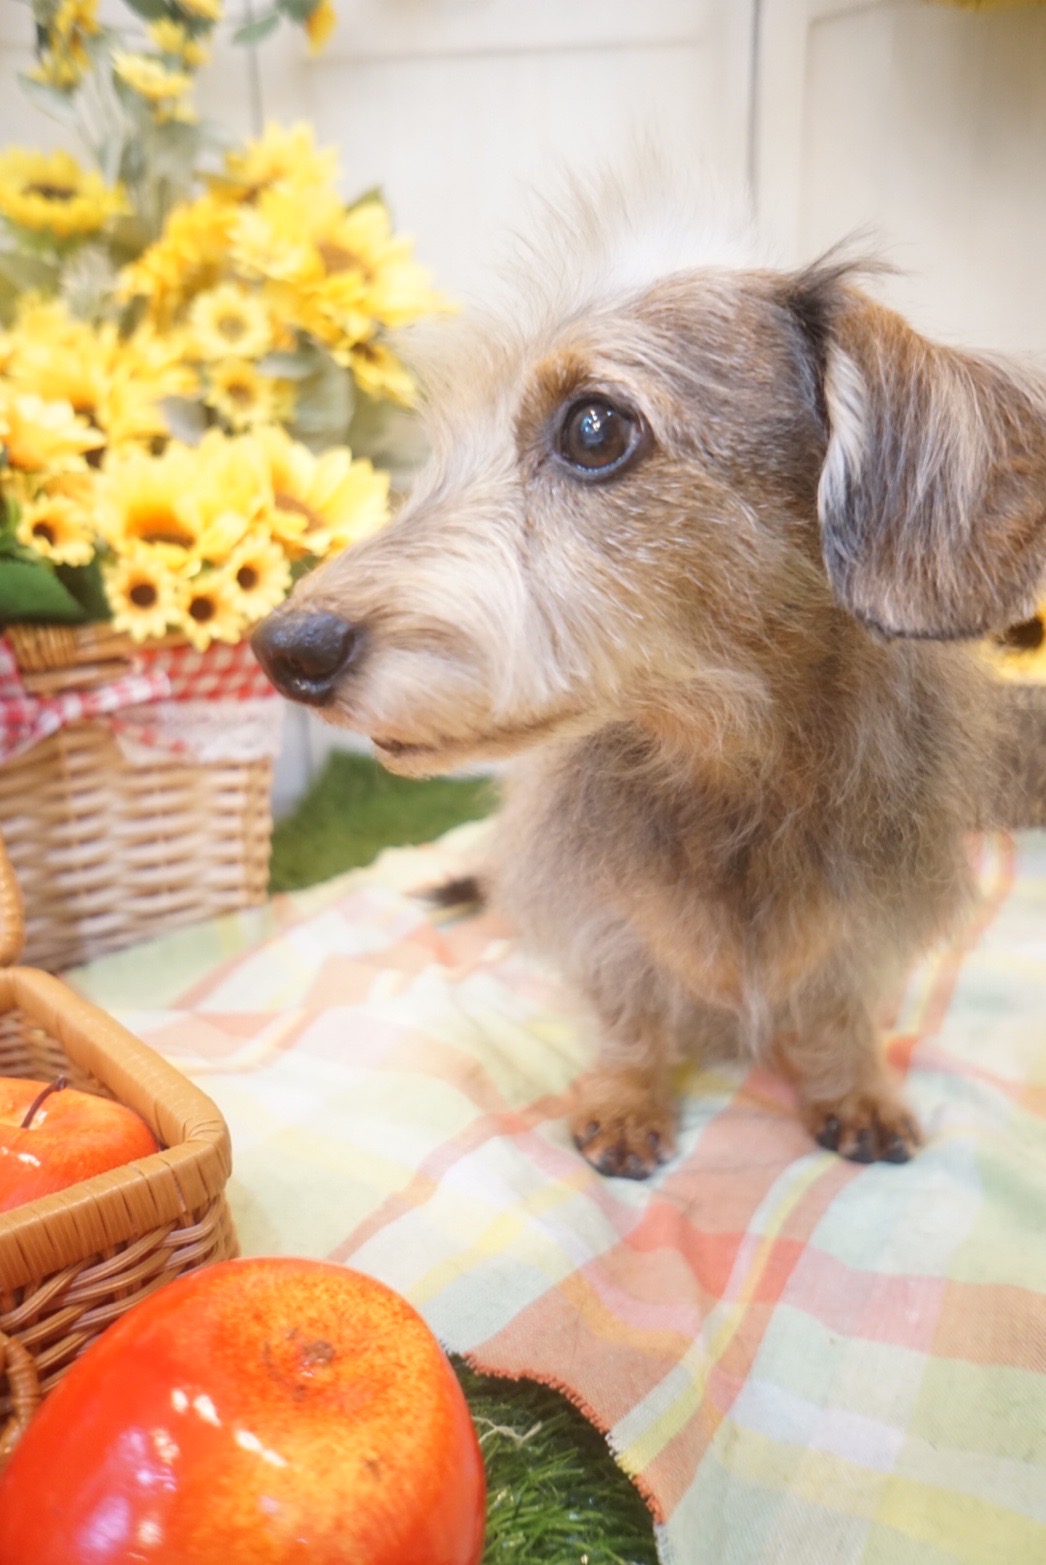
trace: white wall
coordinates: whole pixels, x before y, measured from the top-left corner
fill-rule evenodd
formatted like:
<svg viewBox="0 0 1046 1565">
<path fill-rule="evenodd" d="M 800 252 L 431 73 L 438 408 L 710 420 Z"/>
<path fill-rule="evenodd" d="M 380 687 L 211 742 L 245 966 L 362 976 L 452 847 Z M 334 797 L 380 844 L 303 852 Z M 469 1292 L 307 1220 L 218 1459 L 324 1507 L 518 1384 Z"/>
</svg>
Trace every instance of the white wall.
<svg viewBox="0 0 1046 1565">
<path fill-rule="evenodd" d="M 739 181 L 752 171 L 758 207 L 787 260 L 808 256 L 855 228 L 870 228 L 905 274 L 886 283 L 885 293 L 927 330 L 982 346 L 1046 353 L 1046 8 L 976 13 L 920 0 L 484 0 L 335 0 L 340 22 L 324 54 L 311 59 L 300 35 L 285 30 L 252 55 L 223 43 L 203 84 L 202 107 L 243 135 L 262 117 L 314 120 L 321 140 L 341 145 L 346 195 L 381 182 L 396 216 L 444 287 L 466 300 L 485 273 L 530 184 L 542 185 L 559 166 L 602 166 L 625 152 L 636 134 L 661 142 L 677 157 L 699 157 Z M 330 744 L 330 732 L 293 712 L 277 792 L 280 805 L 298 793 Z M 28 7 L 0 2 L 0 67 L 6 84 L 28 57 Z M 0 95 L 0 142 L 61 140 L 11 89 Z"/>
<path fill-rule="evenodd" d="M 794 257 L 809 256 L 851 230 L 869 227 L 882 242 L 883 253 L 907 274 L 890 282 L 884 291 L 925 330 L 959 341 L 1008 351 L 1046 353 L 1046 7 L 977 12 L 919 0 L 763 0 L 756 169 L 760 209 Z"/>
</svg>

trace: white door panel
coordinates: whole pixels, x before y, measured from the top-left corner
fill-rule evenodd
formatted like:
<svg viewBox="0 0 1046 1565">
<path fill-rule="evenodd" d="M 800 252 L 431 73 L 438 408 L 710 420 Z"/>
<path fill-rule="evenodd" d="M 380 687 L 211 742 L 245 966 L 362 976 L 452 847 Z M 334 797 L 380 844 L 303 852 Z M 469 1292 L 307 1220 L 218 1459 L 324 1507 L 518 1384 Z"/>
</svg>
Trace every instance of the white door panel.
<svg viewBox="0 0 1046 1565">
<path fill-rule="evenodd" d="M 758 176 L 759 204 L 791 257 L 808 257 L 855 229 L 869 229 L 881 242 L 884 255 L 905 273 L 884 283 L 883 292 L 928 331 L 953 340 L 1010 351 L 1046 353 L 1046 31 L 1046 9 L 977 14 L 919 0 L 856 4 L 829 0 L 766 0 L 760 65 Z"/>
</svg>

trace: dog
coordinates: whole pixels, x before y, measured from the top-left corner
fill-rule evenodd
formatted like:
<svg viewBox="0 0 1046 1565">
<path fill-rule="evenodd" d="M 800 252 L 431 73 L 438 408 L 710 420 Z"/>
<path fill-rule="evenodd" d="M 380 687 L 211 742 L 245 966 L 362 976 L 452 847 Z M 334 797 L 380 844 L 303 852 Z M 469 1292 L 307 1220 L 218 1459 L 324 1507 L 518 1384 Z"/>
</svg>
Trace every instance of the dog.
<svg viewBox="0 0 1046 1565">
<path fill-rule="evenodd" d="M 907 963 L 951 926 L 971 889 L 965 833 L 979 822 L 992 749 L 992 702 L 965 640 L 1029 612 L 1046 562 L 1046 389 L 1029 371 L 930 342 L 871 296 L 862 268 L 837 251 L 799 270 L 776 270 L 748 248 L 748 236 L 670 217 L 660 229 L 606 191 L 561 218 L 569 253 L 531 263 L 527 297 L 507 322 L 467 328 L 428 387 L 432 458 L 391 525 L 305 578 L 254 636 L 257 656 L 281 692 L 370 737 L 386 767 L 412 777 L 510 757 L 488 885 L 532 946 L 549 954 L 595 1015 L 599 1043 L 594 1067 L 578 1084 L 570 1125 L 580 1151 L 601 1173 L 643 1179 L 675 1151 L 672 1062 L 689 1049 L 768 1062 L 791 1078 L 815 1141 L 859 1163 L 907 1161 L 922 1135 L 882 1057 L 875 1017 Z"/>
</svg>

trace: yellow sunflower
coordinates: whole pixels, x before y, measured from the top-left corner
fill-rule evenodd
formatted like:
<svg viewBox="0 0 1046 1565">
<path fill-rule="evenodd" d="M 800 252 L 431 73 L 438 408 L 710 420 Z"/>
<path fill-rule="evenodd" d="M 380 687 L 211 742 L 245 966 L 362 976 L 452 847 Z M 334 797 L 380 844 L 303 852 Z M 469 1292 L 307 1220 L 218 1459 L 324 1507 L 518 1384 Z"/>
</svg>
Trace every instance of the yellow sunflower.
<svg viewBox="0 0 1046 1565">
<path fill-rule="evenodd" d="M 233 282 L 225 282 L 196 295 L 188 312 L 187 323 L 189 340 L 194 351 L 203 360 L 218 360 L 234 356 L 241 359 L 254 359 L 262 356 L 273 347 L 273 328 L 269 312 L 260 294 Z"/>
<path fill-rule="evenodd" d="M 9 466 L 27 472 L 58 471 L 83 468 L 86 453 L 97 449 L 104 444 L 104 436 L 76 414 L 69 401 L 44 399 L 34 393 L 21 393 L 11 387 L 5 394 L 0 390 L 0 443 Z"/>
<path fill-rule="evenodd" d="M 95 552 L 95 538 L 85 520 L 83 507 L 75 500 L 59 494 L 43 494 L 37 499 L 22 506 L 17 529 L 17 539 L 57 565 L 83 566 L 91 562 Z"/>
<path fill-rule="evenodd" d="M 111 57 L 115 75 L 136 93 L 154 105 L 167 106 L 182 99 L 192 86 L 192 77 L 187 72 L 171 70 L 155 57 L 115 49 Z"/>
<path fill-rule="evenodd" d="M 396 356 L 384 343 L 377 341 L 361 341 L 352 346 L 348 353 L 348 363 L 357 384 L 364 393 L 376 399 L 388 399 L 411 408 L 416 400 L 416 385 L 413 377 Z"/>
<path fill-rule="evenodd" d="M 331 0 L 319 0 L 306 18 L 305 29 L 312 52 L 317 53 L 322 49 L 336 26 L 336 14 Z"/>
<path fill-rule="evenodd" d="M 136 642 L 162 637 L 179 616 L 180 608 L 175 586 L 176 578 L 162 558 L 147 550 L 139 550 L 103 568 L 104 587 L 112 614 L 112 622 L 115 629 L 129 634 Z"/>
<path fill-rule="evenodd" d="M 256 437 L 268 460 L 272 494 L 272 510 L 269 520 L 272 533 L 292 558 L 308 555 L 322 557 L 371 534 L 386 523 L 388 512 L 388 474 L 375 470 L 367 459 L 353 460 L 347 448 L 338 448 L 316 455 L 277 427 L 258 429 Z"/>
<path fill-rule="evenodd" d="M 95 326 L 71 317 L 60 302 L 35 303 L 18 314 L 6 371 L 12 381 L 49 399 L 68 401 L 76 412 L 105 434 L 108 444 L 165 435 L 168 429 L 161 405 L 164 397 L 190 395 L 198 387 L 195 372 L 184 360 L 178 338 L 161 337 L 146 326 L 123 339 L 111 321 Z"/>
<path fill-rule="evenodd" d="M 29 72 L 30 78 L 66 91 L 79 84 L 90 60 L 84 40 L 100 33 L 97 0 L 62 0 L 53 17 L 45 26 L 43 36 L 46 40 L 37 65 Z"/>
<path fill-rule="evenodd" d="M 242 540 L 265 522 L 271 501 L 268 467 L 263 450 L 253 435 L 227 435 L 219 429 L 211 429 L 194 450 L 195 466 L 194 485 L 189 503 L 200 535 L 200 555 L 213 565 L 222 564 Z"/>
<path fill-rule="evenodd" d="M 43 51 L 37 62 L 27 74 L 31 80 L 63 91 L 68 91 L 78 86 L 83 77 L 87 61 L 86 51 L 75 48 L 51 48 Z"/>
<path fill-rule="evenodd" d="M 196 110 L 185 100 L 194 79 L 184 70 L 172 70 L 153 55 L 135 55 L 124 49 L 113 49 L 113 73 L 151 106 L 154 119 L 161 122 L 176 119 L 192 124 L 196 119 Z"/>
<path fill-rule="evenodd" d="M 64 151 L 49 153 L 13 148 L 0 154 L 0 215 L 17 225 L 38 232 L 48 232 L 62 240 L 97 232 L 112 218 L 129 211 L 122 187 L 108 187 L 98 174 L 82 168 L 70 154 Z"/>
<path fill-rule="evenodd" d="M 322 278 L 323 266 L 311 237 L 315 208 L 327 199 L 327 193 L 310 187 L 280 183 L 261 190 L 255 203 L 236 209 L 232 226 L 231 251 L 234 264 L 243 275 L 263 280 L 272 279 L 297 283 Z"/>
<path fill-rule="evenodd" d="M 194 18 L 211 22 L 217 22 L 222 18 L 223 0 L 175 0 L 176 9 Z"/>
<path fill-rule="evenodd" d="M 294 406 L 294 388 L 292 383 L 264 375 L 250 361 L 229 359 L 209 367 L 209 381 L 205 401 L 236 431 L 246 430 L 260 424 L 286 423 L 292 415 Z"/>
<path fill-rule="evenodd" d="M 119 295 L 124 300 L 145 298 L 153 322 L 166 325 L 182 303 L 204 288 L 212 288 L 222 274 L 236 213 L 234 209 L 209 194 L 174 208 L 159 238 L 120 274 Z"/>
<path fill-rule="evenodd" d="M 49 32 L 63 40 L 75 33 L 91 36 L 97 36 L 101 29 L 98 17 L 98 0 L 61 0 L 49 28 Z"/>
<path fill-rule="evenodd" d="M 142 556 L 143 549 L 151 552 L 176 574 L 196 570 L 203 555 L 200 521 L 192 502 L 197 475 L 193 449 L 172 443 L 159 457 L 133 448 L 116 460 L 109 460 L 99 480 L 97 522 L 100 533 L 117 555 Z"/>
<path fill-rule="evenodd" d="M 367 283 L 367 309 L 383 324 L 392 328 L 405 325 L 428 313 L 447 310 L 448 302 L 431 285 L 429 272 L 412 258 L 413 243 L 409 238 L 393 234 L 388 209 L 380 199 L 372 197 L 344 211 L 317 236 L 317 246 L 328 276 L 332 278 L 347 272 L 362 274 Z"/>
<path fill-rule="evenodd" d="M 241 610 L 238 590 L 225 571 L 210 570 L 176 584 L 177 607 L 174 624 L 198 651 L 205 651 L 212 641 L 235 643 L 243 637 L 247 623 Z"/>
<path fill-rule="evenodd" d="M 287 283 L 272 280 L 265 289 L 274 310 L 327 347 L 333 358 L 343 365 L 347 364 L 353 346 L 374 334 L 374 319 L 370 311 L 367 284 L 361 273 L 347 271 L 337 275 Z"/>
<path fill-rule="evenodd" d="M 224 570 L 235 590 L 238 606 L 245 620 L 255 623 L 283 601 L 291 587 L 291 566 L 282 548 L 268 536 L 252 536 L 239 545 L 230 556 Z"/>
<path fill-rule="evenodd" d="M 163 54 L 180 62 L 190 69 L 197 69 L 207 64 L 211 54 L 206 45 L 192 34 L 184 25 L 164 16 L 148 26 L 148 34 L 155 47 Z"/>
<path fill-rule="evenodd" d="M 338 178 L 337 153 L 332 149 L 317 151 L 312 128 L 303 122 L 287 128 L 269 123 L 260 138 L 246 143 L 242 150 L 230 151 L 226 156 L 223 173 L 211 182 L 228 197 L 240 203 L 254 204 L 263 191 L 276 184 L 284 183 L 299 187 L 331 187 Z"/>
</svg>

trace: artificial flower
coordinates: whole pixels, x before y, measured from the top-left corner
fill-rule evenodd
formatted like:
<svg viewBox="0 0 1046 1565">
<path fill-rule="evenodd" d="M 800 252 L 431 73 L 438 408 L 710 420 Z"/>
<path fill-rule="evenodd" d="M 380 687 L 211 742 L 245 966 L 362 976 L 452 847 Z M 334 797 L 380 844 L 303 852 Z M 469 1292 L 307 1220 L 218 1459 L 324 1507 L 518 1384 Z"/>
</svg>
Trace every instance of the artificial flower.
<svg viewBox="0 0 1046 1565">
<path fill-rule="evenodd" d="M 224 282 L 197 295 L 189 308 L 187 324 L 192 346 L 199 357 L 206 360 L 224 359 L 233 356 L 242 359 L 261 358 L 273 345 L 273 329 L 269 312 L 259 294 L 232 282 Z"/>
<path fill-rule="evenodd" d="M 273 501 L 270 522 L 272 533 L 292 558 L 308 555 L 323 557 L 378 530 L 387 519 L 389 475 L 374 469 L 369 460 L 354 460 L 347 448 L 336 448 L 317 455 L 276 427 L 260 429 L 256 437 L 268 461 Z"/>
<path fill-rule="evenodd" d="M 210 429 L 193 451 L 196 474 L 191 503 L 201 538 L 201 552 L 211 564 L 222 564 L 243 538 L 265 524 L 271 500 L 269 470 L 264 451 L 254 435 L 228 435 L 219 429 Z"/>
<path fill-rule="evenodd" d="M 178 337 L 160 337 L 146 325 L 124 338 L 112 321 L 95 326 L 71 316 L 60 301 L 29 300 L 19 312 L 9 339 L 6 372 L 13 383 L 30 388 L 45 398 L 68 401 L 74 410 L 102 432 L 110 445 L 165 436 L 168 430 L 161 403 L 165 397 L 190 395 L 197 387 L 196 373 L 186 360 Z"/>
<path fill-rule="evenodd" d="M 12 147 L 0 155 L 0 215 L 13 223 L 36 232 L 47 232 L 59 239 L 79 237 L 98 231 L 112 218 L 128 211 L 126 197 L 121 187 L 110 187 L 94 172 L 83 169 L 69 153 L 62 151 L 46 153 Z"/>
<path fill-rule="evenodd" d="M 336 14 L 331 0 L 319 0 L 305 20 L 305 30 L 313 53 L 320 52 L 334 30 L 336 23 Z"/>
<path fill-rule="evenodd" d="M 416 398 L 416 385 L 412 376 L 392 351 L 382 341 L 372 340 L 355 343 L 348 352 L 348 362 L 358 386 L 364 393 L 375 399 L 387 398 L 407 407 L 413 406 Z"/>
<path fill-rule="evenodd" d="M 174 443 L 158 456 L 134 449 L 107 463 L 99 483 L 97 527 L 116 554 L 133 553 L 143 545 L 154 548 L 172 571 L 194 570 L 199 566 L 201 538 L 199 522 L 190 502 L 196 477 L 191 449 Z"/>
<path fill-rule="evenodd" d="M 86 64 L 86 54 L 72 49 L 48 48 L 41 53 L 36 64 L 27 73 L 30 79 L 43 85 L 67 92 L 78 86 L 83 77 Z"/>
<path fill-rule="evenodd" d="M 182 98 L 192 85 L 192 78 L 187 72 L 171 70 L 155 57 L 115 49 L 112 56 L 113 69 L 116 76 L 141 97 L 158 106 L 167 106 Z"/>
<path fill-rule="evenodd" d="M 82 504 L 65 495 L 44 493 L 38 498 L 22 505 L 16 532 L 19 541 L 32 548 L 55 564 L 82 566 L 89 564 L 95 553 L 96 540 L 91 529 L 86 523 Z"/>
<path fill-rule="evenodd" d="M 125 302 L 139 296 L 146 301 L 151 319 L 166 326 L 174 312 L 187 300 L 203 289 L 214 287 L 223 273 L 236 210 L 211 195 L 204 195 L 196 200 L 176 207 L 170 214 L 160 237 L 120 273 L 119 294 Z"/>
<path fill-rule="evenodd" d="M 58 471 L 84 467 L 86 453 L 96 450 L 104 444 L 104 437 L 75 412 L 70 403 L 64 400 L 46 400 L 35 394 L 10 388 L 0 392 L 0 444 L 8 466 L 25 472 Z"/>
<path fill-rule="evenodd" d="M 240 544 L 229 557 L 224 570 L 235 590 L 237 605 L 244 619 L 252 623 L 260 619 L 283 601 L 291 587 L 291 566 L 282 548 L 268 536 L 252 536 Z"/>
<path fill-rule="evenodd" d="M 223 0 L 175 0 L 176 9 L 196 19 L 214 22 L 221 20 L 223 7 Z"/>
<path fill-rule="evenodd" d="M 52 35 L 64 40 L 75 34 L 87 36 L 97 36 L 101 30 L 98 14 L 98 0 L 61 0 L 48 29 Z"/>
<path fill-rule="evenodd" d="M 79 84 L 88 66 L 89 60 L 85 40 L 100 33 L 97 0 L 62 0 L 53 17 L 41 32 L 42 46 L 37 65 L 29 72 L 30 79 L 68 92 Z"/>
<path fill-rule="evenodd" d="M 209 381 L 205 400 L 235 431 L 244 430 L 259 424 L 285 423 L 292 417 L 294 405 L 294 389 L 291 383 L 262 374 L 251 361 L 229 359 L 209 366 Z"/>
<path fill-rule="evenodd" d="M 112 622 L 115 629 L 127 633 L 136 642 L 162 637 L 179 616 L 180 607 L 176 591 L 176 578 L 162 558 L 146 550 L 137 550 L 103 567 L 104 590 L 112 613 Z"/>
<path fill-rule="evenodd" d="M 148 30 L 150 40 L 161 53 L 180 62 L 191 69 L 197 69 L 207 64 L 211 54 L 206 45 L 191 33 L 186 26 L 167 17 L 162 17 L 149 25 Z"/>
<path fill-rule="evenodd" d="M 233 150 L 226 154 L 223 174 L 211 177 L 212 188 L 219 189 L 230 199 L 240 203 L 254 203 L 263 190 L 284 182 L 294 186 L 323 188 L 333 186 L 337 178 L 337 153 L 332 149 L 317 151 L 311 126 L 300 123 L 285 129 L 270 122 L 260 138 L 247 142 L 242 150 Z"/>
<path fill-rule="evenodd" d="M 177 609 L 173 623 L 185 636 L 197 651 L 204 651 L 215 640 L 233 644 L 240 640 L 246 627 L 240 607 L 238 590 L 224 571 L 208 571 L 195 577 L 178 582 L 176 586 Z"/>
</svg>

